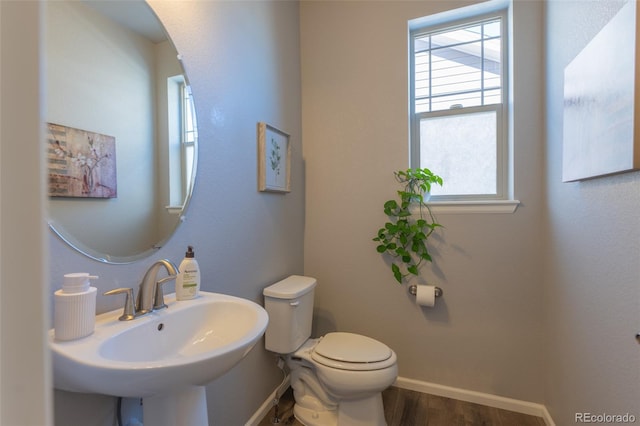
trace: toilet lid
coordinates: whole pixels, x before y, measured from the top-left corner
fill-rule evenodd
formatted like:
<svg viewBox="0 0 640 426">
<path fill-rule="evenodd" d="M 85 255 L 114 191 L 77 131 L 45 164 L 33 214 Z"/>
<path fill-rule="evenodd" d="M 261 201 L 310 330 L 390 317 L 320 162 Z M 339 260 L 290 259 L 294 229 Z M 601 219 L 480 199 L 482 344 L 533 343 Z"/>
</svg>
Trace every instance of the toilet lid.
<svg viewBox="0 0 640 426">
<path fill-rule="evenodd" d="M 321 356 L 313 358 L 321 362 L 321 358 L 342 362 L 353 363 L 375 363 L 387 360 L 392 356 L 392 352 L 390 348 L 384 344 L 371 338 L 357 334 L 341 332 L 333 332 L 324 336 L 314 348 L 314 353 Z"/>
</svg>

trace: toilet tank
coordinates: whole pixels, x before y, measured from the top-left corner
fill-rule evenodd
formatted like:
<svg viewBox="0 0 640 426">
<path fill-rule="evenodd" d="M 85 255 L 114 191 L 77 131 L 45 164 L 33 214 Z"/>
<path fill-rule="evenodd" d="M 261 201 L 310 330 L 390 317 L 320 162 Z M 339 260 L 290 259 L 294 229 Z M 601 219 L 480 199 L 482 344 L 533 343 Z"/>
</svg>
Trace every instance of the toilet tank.
<svg viewBox="0 0 640 426">
<path fill-rule="evenodd" d="M 263 289 L 265 300 L 265 308 L 269 316 L 269 320 L 265 335 L 265 346 L 267 350 L 281 354 L 287 354 L 295 352 L 311 335 L 314 296 L 315 278 L 293 275 Z"/>
</svg>

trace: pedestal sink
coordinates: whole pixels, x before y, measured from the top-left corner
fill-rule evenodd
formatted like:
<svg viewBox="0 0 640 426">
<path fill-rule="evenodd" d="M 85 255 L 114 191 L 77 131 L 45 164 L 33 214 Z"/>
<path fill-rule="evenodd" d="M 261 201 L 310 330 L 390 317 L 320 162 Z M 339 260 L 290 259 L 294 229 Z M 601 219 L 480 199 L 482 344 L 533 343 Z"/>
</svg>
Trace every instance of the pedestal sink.
<svg viewBox="0 0 640 426">
<path fill-rule="evenodd" d="M 201 292 L 197 299 L 186 301 L 175 301 L 175 294 L 164 297 L 169 308 L 156 311 L 131 321 L 119 321 L 121 309 L 97 315 L 94 334 L 82 339 L 66 342 L 55 340 L 53 329 L 49 334 L 54 374 L 54 386 L 59 389 L 75 392 L 107 394 L 115 396 L 144 398 L 143 412 L 145 424 L 156 426 L 169 425 L 207 426 L 205 385 L 225 373 L 245 357 L 265 331 L 268 321 L 267 313 L 260 305 L 241 298 L 209 292 Z"/>
</svg>

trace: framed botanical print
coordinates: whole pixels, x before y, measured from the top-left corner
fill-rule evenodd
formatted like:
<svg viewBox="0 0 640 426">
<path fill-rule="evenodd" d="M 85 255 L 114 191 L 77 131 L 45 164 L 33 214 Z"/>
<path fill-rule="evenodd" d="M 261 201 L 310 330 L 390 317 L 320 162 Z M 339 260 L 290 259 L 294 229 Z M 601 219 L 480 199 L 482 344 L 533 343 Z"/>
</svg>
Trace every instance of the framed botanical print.
<svg viewBox="0 0 640 426">
<path fill-rule="evenodd" d="M 282 131 L 263 122 L 258 122 L 258 191 L 277 192 L 285 193 L 290 192 L 290 159 L 291 155 L 290 136 Z"/>
</svg>

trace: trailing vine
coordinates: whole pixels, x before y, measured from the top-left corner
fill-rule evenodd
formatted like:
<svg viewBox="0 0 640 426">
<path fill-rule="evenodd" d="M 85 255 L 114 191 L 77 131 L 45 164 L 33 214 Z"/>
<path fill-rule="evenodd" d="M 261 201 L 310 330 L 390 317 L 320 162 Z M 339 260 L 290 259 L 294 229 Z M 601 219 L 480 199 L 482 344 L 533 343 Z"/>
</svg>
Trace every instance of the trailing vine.
<svg viewBox="0 0 640 426">
<path fill-rule="evenodd" d="M 433 184 L 443 185 L 442 178 L 426 168 L 418 168 L 394 172 L 395 179 L 402 185 L 403 189 L 397 191 L 398 199 L 392 199 L 384 202 L 384 212 L 390 219 L 378 231 L 377 236 L 372 240 L 378 242 L 376 249 L 378 253 L 389 256 L 392 260 L 391 269 L 395 279 L 400 283 L 407 277 L 419 275 L 419 270 L 423 263 L 432 261 L 428 248 L 427 240 L 437 228 L 442 227 L 436 220 L 429 207 L 426 203 Z M 417 210 L 418 214 L 413 213 Z"/>
</svg>

